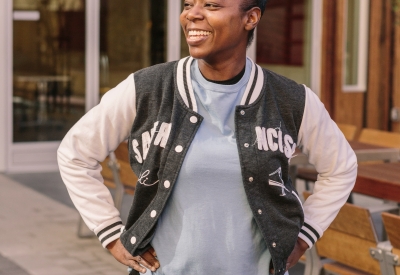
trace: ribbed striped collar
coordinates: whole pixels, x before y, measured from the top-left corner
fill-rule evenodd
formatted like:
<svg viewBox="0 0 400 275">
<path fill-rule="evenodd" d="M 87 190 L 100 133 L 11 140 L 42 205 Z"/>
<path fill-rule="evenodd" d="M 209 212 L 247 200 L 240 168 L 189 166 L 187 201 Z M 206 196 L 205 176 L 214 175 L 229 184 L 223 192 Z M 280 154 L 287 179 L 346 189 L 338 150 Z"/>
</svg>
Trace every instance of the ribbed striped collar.
<svg viewBox="0 0 400 275">
<path fill-rule="evenodd" d="M 191 64 L 194 59 L 191 57 L 186 57 L 178 61 L 177 72 L 177 84 L 179 93 L 182 99 L 186 106 L 196 112 L 198 111 L 191 80 Z M 252 67 L 248 84 L 247 84 L 245 92 L 241 100 L 240 105 L 248 105 L 253 103 L 260 95 L 263 87 L 264 81 L 264 75 L 262 70 L 260 66 L 256 64 L 250 59 Z"/>
</svg>

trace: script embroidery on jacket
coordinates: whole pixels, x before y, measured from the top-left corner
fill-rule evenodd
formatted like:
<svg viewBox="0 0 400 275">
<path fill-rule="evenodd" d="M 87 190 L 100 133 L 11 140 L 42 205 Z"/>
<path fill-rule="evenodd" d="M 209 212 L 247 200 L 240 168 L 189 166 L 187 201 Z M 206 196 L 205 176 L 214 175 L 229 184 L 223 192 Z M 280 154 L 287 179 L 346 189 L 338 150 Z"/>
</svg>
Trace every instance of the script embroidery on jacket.
<svg viewBox="0 0 400 275">
<path fill-rule="evenodd" d="M 156 183 L 160 181 L 158 180 L 154 182 L 155 183 L 147 184 L 146 182 L 148 179 L 147 175 L 148 176 L 150 172 L 149 170 L 145 170 L 144 172 L 139 175 L 138 180 L 139 183 L 146 186 L 152 186 L 156 184 Z"/>
</svg>

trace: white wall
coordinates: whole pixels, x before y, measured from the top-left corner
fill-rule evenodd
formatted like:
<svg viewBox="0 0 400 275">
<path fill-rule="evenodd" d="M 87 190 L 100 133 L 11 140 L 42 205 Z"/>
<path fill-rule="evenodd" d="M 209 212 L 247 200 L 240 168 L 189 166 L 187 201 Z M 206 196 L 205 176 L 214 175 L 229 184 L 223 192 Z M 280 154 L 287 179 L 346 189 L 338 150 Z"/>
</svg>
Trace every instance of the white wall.
<svg viewBox="0 0 400 275">
<path fill-rule="evenodd" d="M 0 172 L 5 172 L 7 169 L 7 159 L 8 155 L 7 151 L 8 139 L 10 135 L 8 121 L 9 103 L 8 105 L 11 88 L 10 74 L 12 69 L 10 62 L 11 58 L 8 52 L 11 42 L 11 23 L 12 25 L 11 16 L 11 1 L 7 0 L 2 0 L 0 3 L 0 41 L 2 41 L 0 44 L 0 115 Z"/>
</svg>

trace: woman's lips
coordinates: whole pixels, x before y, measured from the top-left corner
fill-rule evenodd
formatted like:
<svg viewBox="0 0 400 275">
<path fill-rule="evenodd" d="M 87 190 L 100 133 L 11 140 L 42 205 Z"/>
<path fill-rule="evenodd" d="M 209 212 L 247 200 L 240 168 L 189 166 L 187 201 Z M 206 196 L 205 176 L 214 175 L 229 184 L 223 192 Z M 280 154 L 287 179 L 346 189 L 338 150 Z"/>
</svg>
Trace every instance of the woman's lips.
<svg viewBox="0 0 400 275">
<path fill-rule="evenodd" d="M 187 32 L 189 33 L 188 34 L 187 39 L 188 43 L 192 43 L 201 42 L 207 39 L 207 37 L 212 33 L 208 31 L 196 30 L 191 30 Z"/>
</svg>

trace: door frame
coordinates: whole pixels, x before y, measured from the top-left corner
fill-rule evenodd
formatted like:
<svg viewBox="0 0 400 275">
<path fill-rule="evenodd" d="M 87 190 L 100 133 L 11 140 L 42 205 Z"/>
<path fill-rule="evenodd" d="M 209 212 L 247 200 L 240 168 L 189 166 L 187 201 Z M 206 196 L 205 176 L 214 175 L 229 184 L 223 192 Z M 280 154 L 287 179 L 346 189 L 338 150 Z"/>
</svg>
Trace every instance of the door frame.
<svg viewBox="0 0 400 275">
<path fill-rule="evenodd" d="M 12 6 L 10 6 L 11 1 L 0 1 L 0 38 L 3 38 L 0 44 L 0 60 L 4 61 L 0 63 L 0 83 L 2 83 L 2 92 L 0 92 L 0 134 L 0 157 L 0 172 L 5 172 L 7 169 L 7 161 L 8 157 L 7 146 L 9 143 L 9 129 L 8 125 L 9 107 L 9 97 L 8 95 L 11 90 L 11 74 L 10 74 L 12 70 L 11 59 L 9 52 L 11 42 L 11 27 L 9 23 L 12 20 L 10 19 L 12 12 Z"/>
<path fill-rule="evenodd" d="M 11 173 L 57 171 L 58 169 L 56 153 L 61 141 L 35 142 L 29 142 L 13 143 L 13 119 L 12 98 L 13 90 L 12 83 L 13 71 L 12 67 L 13 47 L 13 5 L 12 0 L 6 0 L 1 3 L 4 7 L 5 34 L 4 35 L 6 43 L 5 49 L 6 57 L 5 68 L 1 75 L 5 80 L 6 85 L 5 90 L 5 101 L 7 105 L 1 117 L 6 120 L 5 125 L 5 140 L 0 141 L 6 148 L 4 153 L 5 161 L 0 169 L 5 172 Z M 86 0 L 85 13 L 85 24 L 86 28 L 85 43 L 85 110 L 87 111 L 96 105 L 99 99 L 99 69 L 97 64 L 99 64 L 99 48 L 100 4 L 99 0 Z"/>
</svg>

